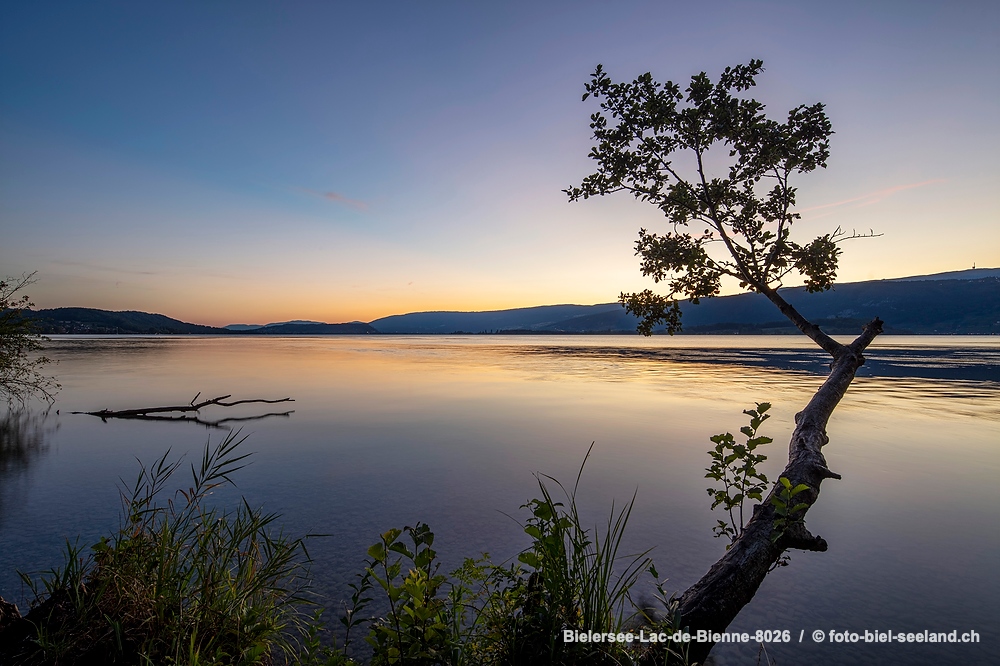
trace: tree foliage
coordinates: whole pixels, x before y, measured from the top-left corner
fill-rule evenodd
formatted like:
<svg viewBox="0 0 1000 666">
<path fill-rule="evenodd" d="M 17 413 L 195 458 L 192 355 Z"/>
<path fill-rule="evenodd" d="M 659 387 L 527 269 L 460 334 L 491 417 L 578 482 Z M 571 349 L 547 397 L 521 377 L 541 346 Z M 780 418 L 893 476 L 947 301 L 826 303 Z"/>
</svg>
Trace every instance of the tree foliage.
<svg viewBox="0 0 1000 666">
<path fill-rule="evenodd" d="M 601 109 L 590 117 L 595 144 L 588 155 L 598 163 L 597 171 L 583 179 L 581 186 L 565 190 L 571 201 L 623 191 L 662 210 L 672 229 L 663 235 L 640 229 L 636 247 L 643 274 L 667 285 L 669 293 L 661 295 L 649 290 L 620 296 L 627 310 L 642 318 L 638 330 L 647 335 L 662 322 L 672 334 L 680 329 L 679 297 L 698 304 L 699 299 L 719 295 L 723 276 L 735 278 L 743 288 L 767 295 L 774 302 L 783 279 L 794 272 L 804 277 L 808 292 L 829 290 L 836 276 L 839 249 L 836 242 L 845 236 L 838 230 L 802 244 L 791 239 L 791 228 L 800 215 L 794 211 L 797 189 L 790 184 L 793 177 L 826 166 L 832 127 L 821 103 L 794 107 L 783 123 L 766 117 L 764 103 L 741 95 L 754 86 L 763 68 L 761 60 L 751 60 L 748 64 L 727 67 L 715 83 L 703 72 L 692 77 L 686 89 L 671 81 L 659 84 L 647 72 L 630 83 L 614 83 L 599 64 L 582 98 L 595 97 Z"/>
<path fill-rule="evenodd" d="M 0 281 L 0 400 L 6 400 L 9 407 L 17 403 L 22 406 L 33 396 L 37 396 L 51 403 L 59 386 L 52 378 L 42 374 L 40 369 L 52 361 L 40 353 L 42 337 L 33 333 L 32 321 L 24 314 L 33 304 L 22 291 L 33 282 L 34 274 L 25 274 L 18 278 L 5 278 Z"/>
</svg>

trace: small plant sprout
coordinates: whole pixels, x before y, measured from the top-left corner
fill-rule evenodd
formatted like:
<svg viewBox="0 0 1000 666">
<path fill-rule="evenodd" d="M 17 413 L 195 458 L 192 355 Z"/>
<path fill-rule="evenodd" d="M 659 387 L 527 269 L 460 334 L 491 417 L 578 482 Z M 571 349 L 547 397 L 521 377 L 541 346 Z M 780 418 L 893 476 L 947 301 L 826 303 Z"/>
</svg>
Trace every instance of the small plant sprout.
<svg viewBox="0 0 1000 666">
<path fill-rule="evenodd" d="M 750 423 L 739 430 L 746 438 L 745 443 L 738 444 L 730 432 L 709 437 L 716 447 L 708 452 L 712 459 L 712 465 L 706 469 L 706 477 L 721 483 L 722 487 L 707 488 L 707 492 L 713 498 L 712 509 L 722 506 L 728 515 L 728 521 L 719 520 L 713 530 L 716 537 L 727 536 L 732 544 L 742 532 L 745 525 L 744 504 L 747 498 L 762 501 L 763 493 L 767 488 L 768 481 L 765 475 L 757 470 L 757 465 L 766 460 L 767 456 L 754 452 L 758 447 L 773 441 L 770 437 L 758 435 L 759 427 L 771 416 L 766 412 L 772 407 L 769 402 L 756 403 L 756 409 L 743 410 L 750 418 Z"/>
<path fill-rule="evenodd" d="M 802 512 L 810 506 L 806 503 L 794 503 L 794 497 L 811 488 L 806 484 L 801 483 L 793 487 L 791 481 L 783 476 L 778 479 L 782 489 L 776 494 L 772 496 L 770 501 L 775 507 L 776 518 L 772 535 L 772 542 L 777 542 L 792 526 L 803 523 Z"/>
</svg>

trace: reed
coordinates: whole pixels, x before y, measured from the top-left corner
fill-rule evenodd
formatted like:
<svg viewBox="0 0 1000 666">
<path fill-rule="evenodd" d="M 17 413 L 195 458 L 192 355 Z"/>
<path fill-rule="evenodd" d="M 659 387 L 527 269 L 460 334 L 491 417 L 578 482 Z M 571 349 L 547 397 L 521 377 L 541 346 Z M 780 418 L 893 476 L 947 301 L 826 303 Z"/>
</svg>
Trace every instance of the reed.
<svg viewBox="0 0 1000 666">
<path fill-rule="evenodd" d="M 527 567 L 526 572 L 507 593 L 518 599 L 517 607 L 494 619 L 493 631 L 510 636 L 508 643 L 509 654 L 500 653 L 498 661 L 512 663 L 576 663 L 609 664 L 630 663 L 632 659 L 624 645 L 615 643 L 567 643 L 562 640 L 564 629 L 604 633 L 619 633 L 638 615 L 629 593 L 633 586 L 652 564 L 647 551 L 637 554 L 621 554 L 620 547 L 635 499 L 635 495 L 620 509 L 612 508 L 603 529 L 585 527 L 577 505 L 579 485 L 590 451 L 589 449 L 572 488 L 568 490 L 556 478 L 538 474 L 540 496 L 521 507 L 532 512 L 523 529 L 532 539 L 532 545 L 518 556 L 518 561 Z M 557 501 L 546 482 L 555 483 L 565 501 Z"/>
<path fill-rule="evenodd" d="M 28 617 L 39 628 L 17 660 L 26 664 L 263 664 L 289 660 L 298 649 L 294 637 L 305 621 L 299 606 L 307 602 L 305 568 L 308 557 L 303 538 L 290 539 L 273 528 L 278 515 L 253 508 L 243 499 L 234 510 L 209 506 L 205 499 L 215 488 L 232 483 L 231 475 L 245 465 L 248 457 L 237 449 L 245 439 L 233 432 L 216 446 L 206 446 L 199 466 L 191 465 L 191 485 L 166 494 L 183 461 L 169 462 L 170 451 L 150 466 L 141 465 L 135 482 L 122 491 L 122 518 L 120 527 L 110 538 L 104 537 L 87 551 L 67 541 L 64 565 L 35 578 L 21 574 L 34 593 L 37 603 Z"/>
</svg>

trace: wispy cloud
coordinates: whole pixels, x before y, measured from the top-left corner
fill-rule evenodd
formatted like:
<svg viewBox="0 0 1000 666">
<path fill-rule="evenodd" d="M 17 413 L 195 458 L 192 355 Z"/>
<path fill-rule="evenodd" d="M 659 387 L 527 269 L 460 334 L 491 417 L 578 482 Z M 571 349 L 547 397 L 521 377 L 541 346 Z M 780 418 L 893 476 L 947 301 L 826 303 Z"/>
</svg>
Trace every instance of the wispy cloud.
<svg viewBox="0 0 1000 666">
<path fill-rule="evenodd" d="M 832 203 L 801 209 L 797 212 L 803 213 L 819 211 L 853 204 L 853 207 L 861 207 L 871 205 L 879 202 L 899 192 L 903 191 L 927 186 L 947 182 L 947 179 L 934 179 L 925 181 L 886 188 L 860 196 Z"/>
<path fill-rule="evenodd" d="M 164 266 L 159 270 L 139 270 L 78 261 L 65 259 L 54 259 L 49 262 L 53 266 L 66 267 L 73 269 L 86 269 L 80 273 L 90 272 L 140 276 L 163 276 L 196 275 L 200 278 L 225 279 L 245 281 L 245 277 L 236 273 L 229 273 L 210 270 L 196 262 L 181 262 L 168 266 Z"/>
<path fill-rule="evenodd" d="M 320 197 L 332 202 L 353 208 L 360 211 L 366 211 L 368 208 L 368 203 L 360 200 L 352 199 L 334 191 L 319 191 L 306 188 L 299 188 L 301 191 L 311 195 Z"/>
<path fill-rule="evenodd" d="M 136 275 L 159 275 L 160 271 L 136 270 L 120 267 L 116 267 L 89 263 L 71 260 L 55 259 L 49 263 L 59 266 L 66 266 L 74 268 L 83 268 L 95 271 Z"/>
</svg>

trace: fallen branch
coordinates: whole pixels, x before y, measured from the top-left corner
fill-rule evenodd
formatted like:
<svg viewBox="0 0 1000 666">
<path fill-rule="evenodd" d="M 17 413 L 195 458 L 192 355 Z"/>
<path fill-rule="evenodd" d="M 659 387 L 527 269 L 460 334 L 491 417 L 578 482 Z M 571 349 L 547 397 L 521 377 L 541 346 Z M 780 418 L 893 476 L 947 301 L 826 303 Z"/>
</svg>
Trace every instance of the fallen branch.
<svg viewBox="0 0 1000 666">
<path fill-rule="evenodd" d="M 238 405 L 255 403 L 272 404 L 295 401 L 289 397 L 278 399 L 245 399 L 226 402 L 231 394 L 195 403 L 202 393 L 198 392 L 188 405 L 152 407 L 122 410 L 115 410 L 103 409 L 98 411 L 80 412 L 70 412 L 74 414 L 84 414 L 98 417 L 104 420 L 111 418 L 126 419 L 185 421 L 197 422 L 208 427 L 221 427 L 221 423 L 231 421 L 255 420 L 273 416 L 287 416 L 294 412 L 271 413 L 258 416 L 222 419 L 215 421 L 208 421 L 196 416 L 186 416 L 185 414 L 197 413 L 203 408 L 210 406 L 232 407 Z M 158 416 L 156 415 L 176 413 L 179 416 Z"/>
<path fill-rule="evenodd" d="M 186 422 L 198 424 L 207 428 L 226 429 L 226 424 L 240 422 L 260 420 L 273 417 L 290 417 L 294 410 L 282 412 L 271 412 L 266 414 L 244 417 L 230 417 L 214 420 L 203 419 L 199 416 L 193 415 L 162 416 L 156 415 L 138 415 L 114 417 L 126 420 L 130 419 L 148 421 L 181 422 Z M 74 412 L 72 413 L 91 414 L 86 412 Z"/>
</svg>

